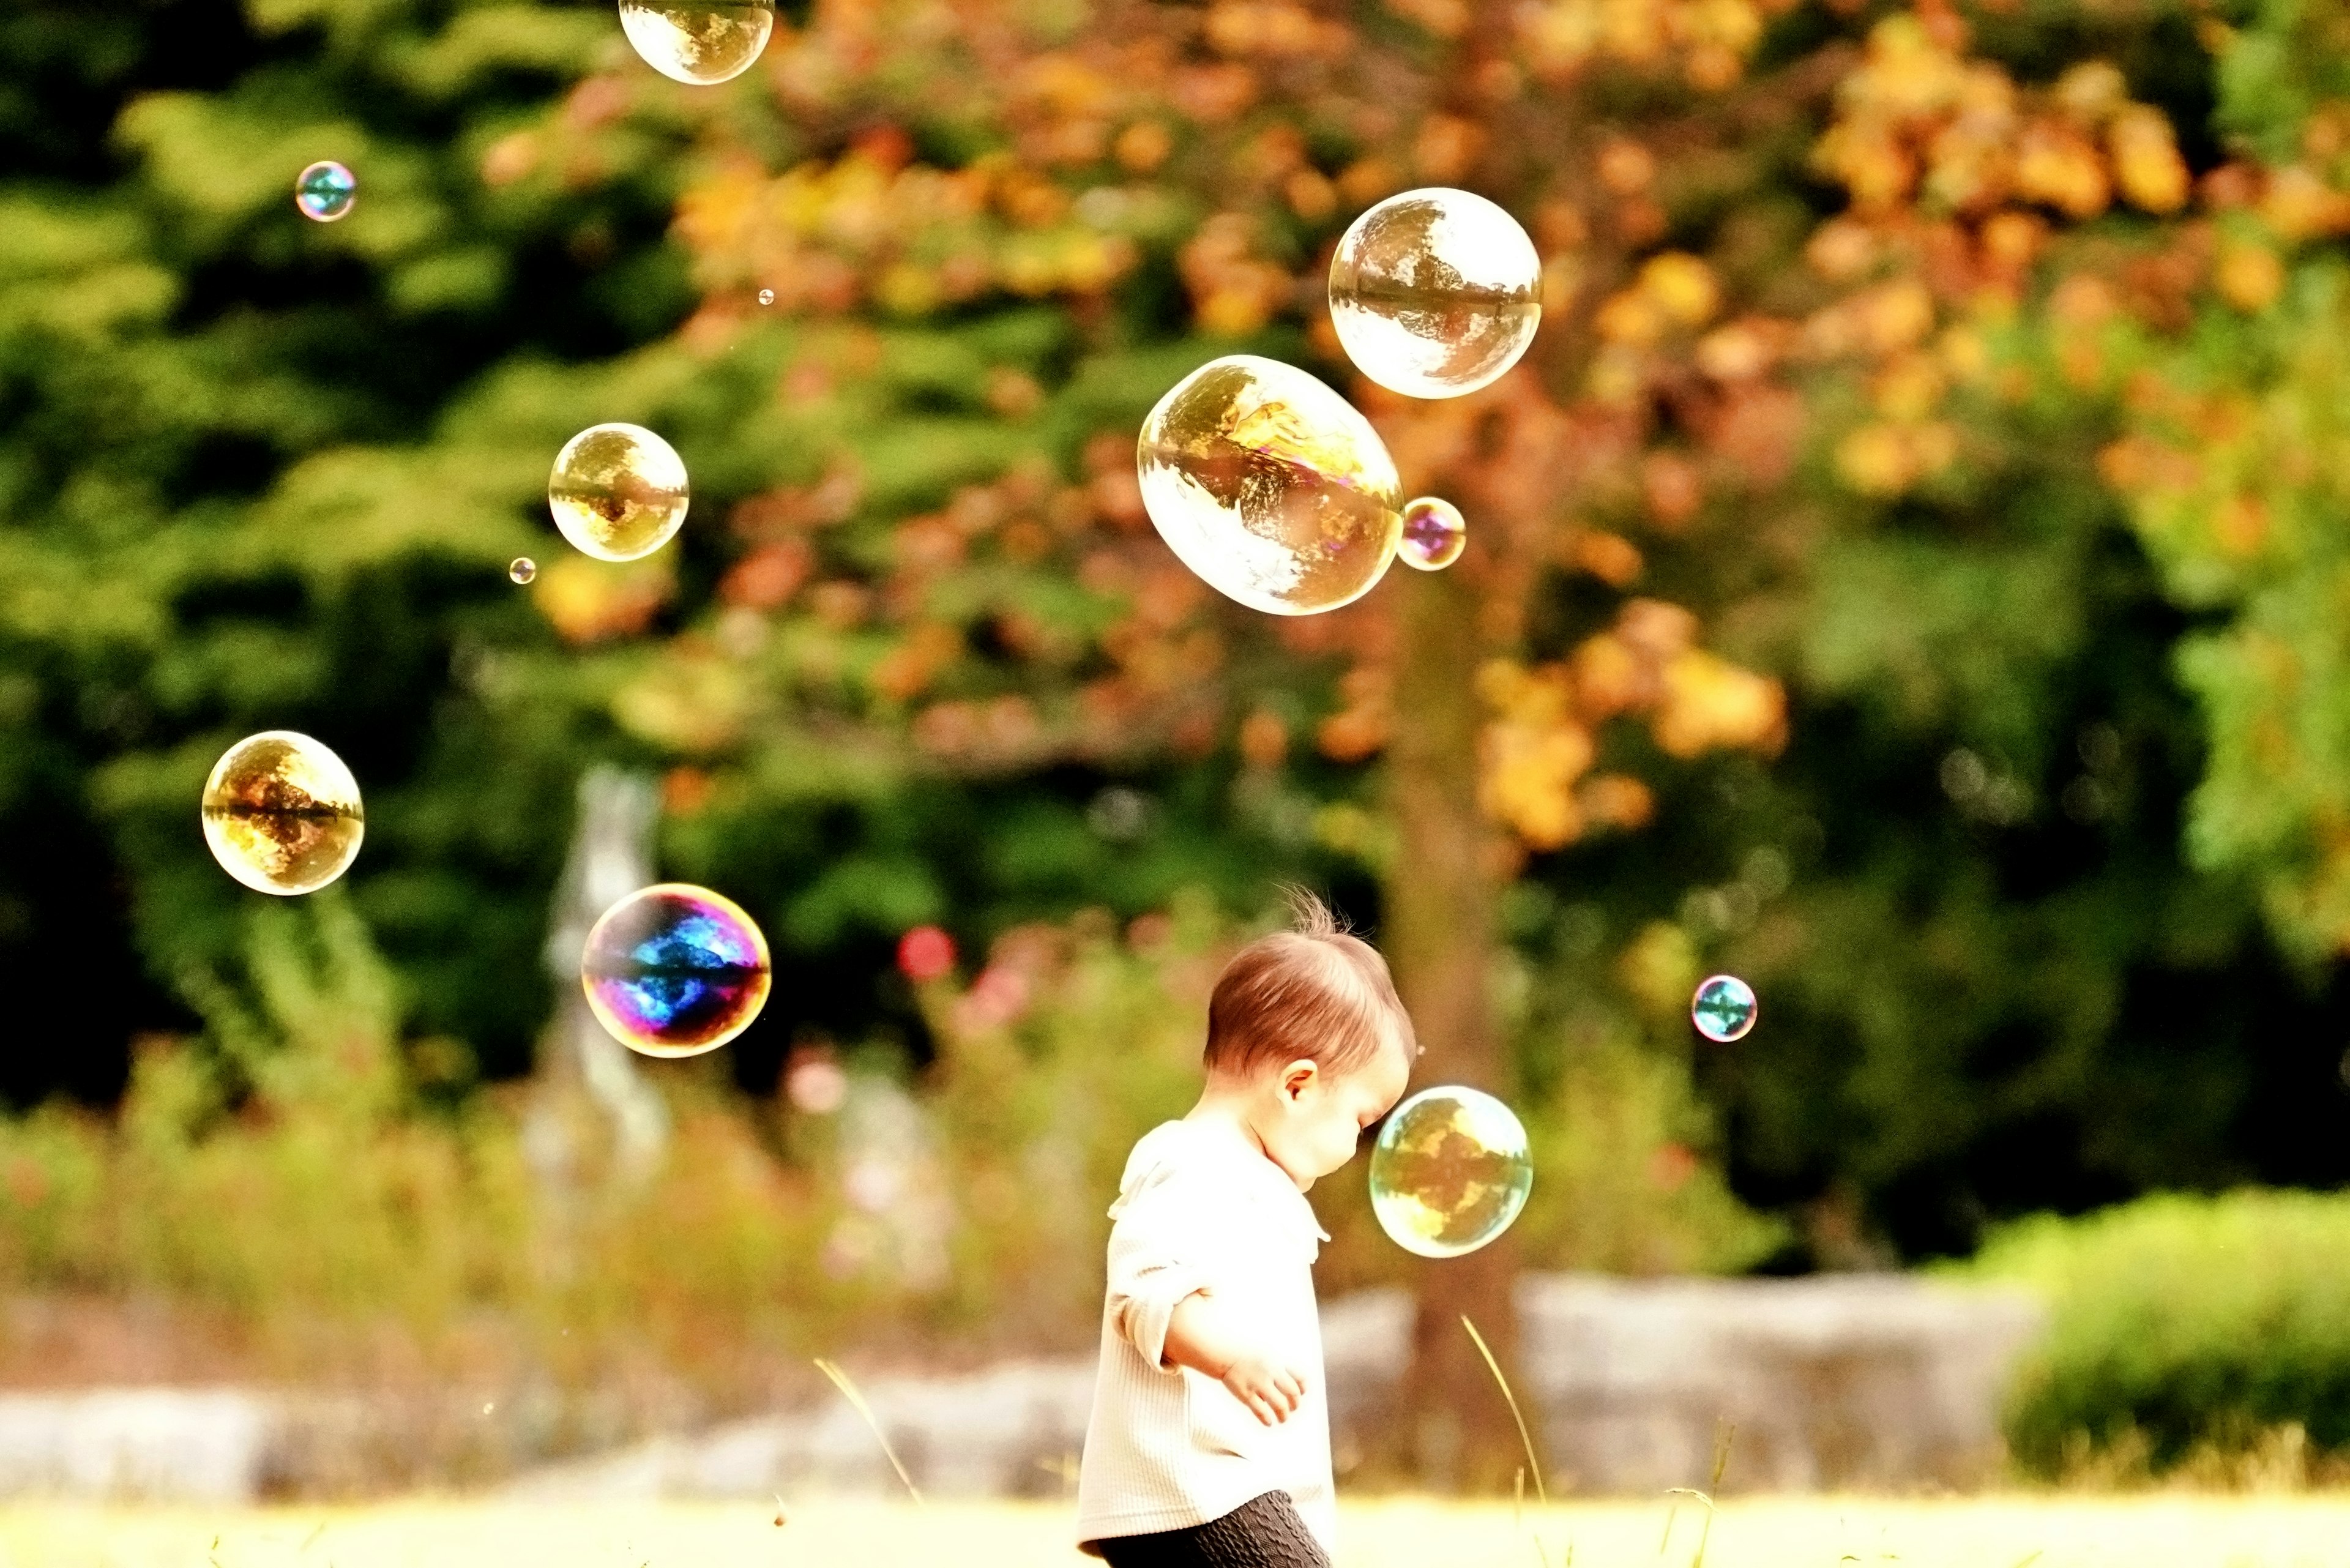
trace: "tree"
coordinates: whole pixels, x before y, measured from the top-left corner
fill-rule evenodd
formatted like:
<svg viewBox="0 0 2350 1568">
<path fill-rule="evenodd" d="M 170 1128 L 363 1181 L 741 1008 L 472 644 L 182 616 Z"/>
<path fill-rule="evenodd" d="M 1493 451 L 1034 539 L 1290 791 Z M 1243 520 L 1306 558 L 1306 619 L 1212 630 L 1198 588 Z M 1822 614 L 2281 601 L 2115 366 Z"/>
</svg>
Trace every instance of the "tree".
<svg viewBox="0 0 2350 1568">
<path fill-rule="evenodd" d="M 1194 885 L 1246 911 L 1275 875 L 1333 884 L 1390 949 L 1443 1075 L 1505 1086 L 1563 1129 L 1523 1237 L 1533 1258 L 1662 1268 L 1690 1251 L 1584 1246 L 1575 1216 L 1707 1179 L 1704 1087 L 1739 1193 L 1801 1221 L 1781 1268 L 1964 1251 L 1991 1218 L 2165 1186 L 2350 1175 L 2331 1133 L 2340 931 L 2331 426 L 2345 47 L 2323 7 L 1827 5 L 1621 3 L 1022 6 L 833 0 L 786 18 L 760 67 L 726 88 L 682 88 L 632 58 L 603 7 L 271 4 L 80 26 L 88 8 L 20 7 L 0 27 L 9 219 L 0 239 L 0 895 L 5 962 L 154 976 L 98 1033 L 177 1023 L 166 987 L 235 958 L 241 899 L 197 849 L 188 805 L 213 755 L 249 728 L 310 727 L 354 763 L 372 809 L 352 898 L 437 1033 L 515 1071 L 546 1010 L 535 959 L 575 774 L 592 757 L 664 769 L 664 868 L 739 892 L 775 940 L 782 1004 L 731 1060 L 763 1089 L 795 1029 L 927 1047 L 889 954 L 908 925 L 949 919 L 967 945 L 1088 905 L 1139 917 Z M 1274 624 L 1215 599 L 1151 535 L 1132 480 L 1132 431 L 1159 393 L 1208 356 L 1246 348 L 1314 369 L 1373 415 L 1408 477 L 1468 512 L 1469 557 L 1331 615 Z M 1368 202 L 1423 182 L 1468 183 L 1517 212 L 1544 254 L 1544 327 L 1521 369 L 1475 398 L 1415 406 L 1356 378 L 1322 315 L 1327 246 Z M 568 556 L 536 516 L 546 461 L 572 431 L 610 418 L 654 424 L 687 456 L 695 510 L 678 545 L 626 568 Z M 1506 1355 L 1506 1251 L 1430 1272 L 1418 1381 L 1431 1399 L 1399 1462 L 1497 1482 L 1517 1463 L 1507 1418 L 1451 1320 L 1465 1301 Z M 1693 1051 L 1682 1018 L 1707 967 L 1754 980 L 1766 1022 L 1736 1049 Z M 359 212 L 329 229 L 294 217 L 285 186 L 316 155 L 359 169 Z M 525 595 L 501 567 L 534 549 L 544 569 Z M 98 959 L 60 936 L 116 920 Z M 17 1062 L 18 1093 L 55 1085 L 49 1063 Z"/>
</svg>

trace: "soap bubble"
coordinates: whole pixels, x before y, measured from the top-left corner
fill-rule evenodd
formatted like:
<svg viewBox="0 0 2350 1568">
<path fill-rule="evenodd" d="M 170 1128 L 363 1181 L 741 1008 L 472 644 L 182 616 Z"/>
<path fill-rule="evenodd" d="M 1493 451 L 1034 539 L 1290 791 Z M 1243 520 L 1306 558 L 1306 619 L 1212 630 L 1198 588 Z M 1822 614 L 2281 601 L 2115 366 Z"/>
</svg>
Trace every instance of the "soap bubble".
<svg viewBox="0 0 2350 1568">
<path fill-rule="evenodd" d="M 757 294 L 758 303 L 764 306 L 772 306 L 775 297 L 774 290 L 769 288 L 762 288 Z"/>
<path fill-rule="evenodd" d="M 337 221 L 349 213 L 355 202 L 357 179 L 344 164 L 330 160 L 311 163 L 298 175 L 296 189 L 297 207 L 307 218 L 322 223 Z"/>
<path fill-rule="evenodd" d="M 581 962 L 583 986 L 591 1009 L 608 1030 L 626 1045 L 647 1055 L 678 1057 L 700 1054 L 733 1040 L 757 1017 L 772 984 L 768 946 L 756 923 L 735 903 L 708 889 L 686 884 L 659 884 L 632 892 L 603 913 L 588 936 Z"/>
<path fill-rule="evenodd" d="M 1426 571 L 1440 570 L 1458 559 L 1466 546 L 1465 521 L 1457 507 L 1439 497 L 1420 497 L 1409 502 L 1403 509 L 1399 556 L 1406 565 Z"/>
<path fill-rule="evenodd" d="M 250 736 L 228 749 L 213 768 L 202 795 L 201 816 L 206 844 L 220 865 L 244 886 L 265 893 L 286 896 L 308 893 L 333 881 L 349 867 L 362 845 L 363 814 L 359 790 L 351 773 L 332 751 L 309 736 L 273 730 Z"/>
<path fill-rule="evenodd" d="M 1503 208 L 1470 192 L 1430 187 L 1395 194 L 1362 213 L 1341 237 L 1328 279 L 1333 325 L 1347 353 L 1363 374 L 1391 390 L 1428 399 L 1456 397 L 1490 384 L 1516 362 L 1534 336 L 1540 318 L 1540 260 L 1523 228 Z"/>
<path fill-rule="evenodd" d="M 688 85 L 712 85 L 731 79 L 749 68 L 765 48 L 775 22 L 773 0 L 619 0 L 622 29 L 639 56 L 660 73 Z"/>
<path fill-rule="evenodd" d="M 1176 556 L 1202 580 L 1243 605 L 1273 614 L 1302 615 L 1337 608 L 1375 586 L 1396 552 L 1400 524 L 1399 482 L 1392 459 L 1367 420 L 1335 391 L 1307 373 L 1266 358 L 1234 354 L 1204 364 L 1169 391 L 1147 418 L 1137 447 L 1140 489 L 1153 524 Z"/>
<path fill-rule="evenodd" d="M 690 488 L 686 469 L 674 449 L 659 435 L 632 424 L 610 423 L 590 427 L 571 439 L 558 455 L 548 481 L 548 503 L 557 525 L 567 540 L 588 556 L 617 562 L 637 559 L 657 550 L 675 535 L 689 510 Z"/>
<path fill-rule="evenodd" d="M 1534 1175 L 1525 1130 L 1507 1105 L 1489 1095 L 1467 1087 L 1440 1085 L 1405 1099 L 1386 1119 L 1370 1157 L 1369 1189 L 1375 1214 L 1388 1237 L 1409 1251 L 1430 1258 L 1455 1258 L 1482 1247 L 1506 1230 L 1523 1209 Z"/>
<path fill-rule="evenodd" d="M 1700 1034 L 1716 1043 L 1729 1043 L 1741 1039 L 1752 1030 L 1758 1012 L 1757 999 L 1750 985 L 1736 977 L 1725 974 L 1712 976 L 1701 981 L 1692 998 L 1691 1021 Z"/>
<path fill-rule="evenodd" d="M 518 585 L 527 585 L 535 579 L 538 569 L 535 560 L 527 556 L 519 556 L 510 563 L 509 572 L 510 580 Z"/>
</svg>

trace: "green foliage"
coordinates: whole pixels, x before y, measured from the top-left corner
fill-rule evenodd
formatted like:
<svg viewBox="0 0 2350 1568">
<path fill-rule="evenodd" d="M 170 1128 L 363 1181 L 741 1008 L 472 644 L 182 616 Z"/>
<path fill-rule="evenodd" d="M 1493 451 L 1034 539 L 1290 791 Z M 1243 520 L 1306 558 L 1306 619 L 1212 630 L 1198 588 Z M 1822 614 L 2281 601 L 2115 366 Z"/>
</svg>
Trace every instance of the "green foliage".
<svg viewBox="0 0 2350 1568">
<path fill-rule="evenodd" d="M 2203 1450 L 2244 1450 L 2273 1428 L 2297 1423 L 2318 1451 L 2350 1449 L 2350 1287 L 2336 1262 L 2350 1241 L 2350 1203 L 2340 1196 L 2243 1191 L 2215 1198 L 2155 1197 L 2078 1220 L 2040 1218 L 1999 1231 L 1966 1272 L 1970 1277 L 2021 1282 L 2045 1294 L 2053 1315 L 2048 1335 L 2028 1362 L 2011 1401 L 2005 1429 L 2015 1458 L 2030 1470 L 2051 1475 L 2121 1442 L 2140 1443 L 2158 1471 Z"/>
<path fill-rule="evenodd" d="M 313 1105 L 265 1044 L 354 1007 L 376 1127 L 443 1193 L 434 1225 L 525 1204 L 504 1111 L 472 1090 L 527 1065 L 551 998 L 540 947 L 573 788 L 589 761 L 668 769 L 661 868 L 725 888 L 775 940 L 778 1002 L 726 1060 L 764 1092 L 796 1034 L 938 1053 L 931 1105 L 973 1170 L 1055 1149 L 1056 1203 L 1113 1179 L 1121 1140 L 1178 1097 L 1174 1022 L 1191 1002 L 1142 958 L 1088 925 L 1037 973 L 1039 1003 L 993 1034 L 904 992 L 888 963 L 907 925 L 951 923 L 968 945 L 1094 909 L 1142 917 L 1194 889 L 1237 911 L 1295 875 L 1332 888 L 1374 927 L 1378 877 L 1409 875 L 1380 817 L 1381 765 L 1308 753 L 1367 618 L 1272 628 L 1211 602 L 1167 557 L 1123 492 L 1129 431 L 1158 393 L 1211 351 L 1265 348 L 1342 376 L 1308 300 L 1323 246 L 1406 154 L 1410 93 L 1188 35 L 1131 72 L 1100 66 L 1123 21 L 1191 26 L 1185 8 L 1026 16 L 952 7 L 868 38 L 821 9 L 738 84 L 703 92 L 658 81 L 628 54 L 606 3 L 19 4 L 0 18 L 0 970 L 73 975 L 85 1040 L 0 1060 L 0 1090 L 106 1099 L 148 1031 L 205 1035 L 193 1054 L 149 1053 L 122 1104 L 173 1158 L 202 1226 L 302 1229 L 230 1200 L 232 1159 L 297 1161 L 221 1104 Z M 1919 213 L 1866 276 L 1832 283 L 1804 259 L 1833 202 L 1810 161 L 1850 57 L 1876 21 L 1803 6 L 1772 26 L 1734 101 L 1617 64 L 1584 100 L 1536 72 L 1523 213 L 1566 265 L 1533 369 L 1596 449 L 1622 449 L 1510 533 L 1636 541 L 1637 578 L 1599 577 L 1534 550 L 1523 564 L 1526 660 L 1562 660 L 1636 597 L 1698 611 L 1711 645 L 1780 678 L 1789 748 L 1771 763 L 1669 756 L 1628 721 L 1598 730 L 1601 767 L 1654 782 L 1655 821 L 1531 857 L 1505 900 L 1516 1073 L 1538 1135 L 1551 1141 L 1524 1238 L 1537 1261 L 1735 1267 L 1763 1243 L 1701 1158 L 1750 1203 L 1856 1215 L 1881 1251 L 1963 1251 L 1989 1219 L 2251 1179 L 2332 1181 L 2345 1169 L 2328 956 L 2350 907 L 2340 597 L 2341 244 L 2245 207 L 2173 223 L 2116 211 L 2066 227 L 2011 305 L 1945 304 L 1951 331 L 1905 348 L 1950 381 L 1956 459 L 1898 495 L 1854 486 L 1840 443 L 1878 415 L 1875 368 L 1797 355 L 1784 384 L 1663 371 L 1627 413 L 1593 392 L 1596 311 L 1648 252 L 1700 256 L 1723 317 L 1801 327 L 1840 291 L 1902 280 L 1949 214 Z M 2198 173 L 2244 150 L 2334 181 L 2339 20 L 2308 0 L 2241 7 L 2231 34 L 2168 3 L 1973 16 L 1979 53 L 2023 84 L 2117 61 L 2135 99 L 2162 108 Z M 315 924 L 255 925 L 254 897 L 209 864 L 192 803 L 214 757 L 264 727 L 310 731 L 362 779 L 369 841 L 348 887 Z M 685 1118 L 724 1177 L 671 1195 L 727 1238 L 678 1307 L 762 1322 L 770 1282 L 804 1276 L 837 1216 L 805 1190 L 816 1124 L 697 1102 Z M 537 496 L 551 452 L 581 426 L 629 419 L 680 447 L 695 481 L 685 534 L 656 564 L 622 569 L 566 557 Z M 2276 251 L 2274 299 L 2181 293 L 2174 318 L 2084 316 L 2076 279 L 2144 276 L 2171 244 Z M 43 1111 L 10 1133 L 51 1189 L 127 1205 L 128 1158 L 93 1127 Z M 126 1287 L 156 1274 L 62 1209 L 25 1220 L 26 1279 Z M 960 1307 L 974 1318 L 1024 1269 L 1071 1278 L 1094 1220 L 1004 1220 Z M 1687 1054 L 1687 989 L 1705 968 L 1732 967 L 1764 999 L 1762 1027 L 1738 1048 Z M 290 200 L 294 174 L 317 156 L 359 171 L 358 206 L 333 225 L 305 223 Z M 1360 38 L 1410 84 L 1441 53 L 1406 20 L 1364 6 Z M 1687 459 L 1703 482 L 1698 510 L 1664 518 L 1639 471 L 1648 455 Z M 1602 130 L 1640 143 L 1659 171 L 1636 199 L 1596 179 Z M 421 1319 L 525 1288 L 433 1264 Z M 2131 439 L 2193 452 L 2194 483 L 2126 483 Z M 658 1240 L 601 1220 L 621 1276 L 650 1268 Z M 2264 542 L 2212 530 L 2234 502 L 2258 502 Z M 512 1260 L 539 1243 L 484 1232 L 465 1257 Z M 819 1314 L 868 1285 L 775 1295 Z M 546 569 L 525 595 L 503 563 L 536 551 Z M 1192 115 L 1248 70 L 1261 93 Z M 1384 1265 L 1342 1236 L 1336 1256 L 1369 1279 Z"/>
<path fill-rule="evenodd" d="M 243 732 L 302 728 L 332 743 L 365 779 L 371 822 L 357 904 L 413 981 L 420 1018 L 515 1065 L 542 1011 L 536 903 L 560 853 L 570 779 L 605 723 L 538 689 L 535 712 L 509 718 L 449 677 L 493 643 L 519 646 L 515 706 L 524 706 L 530 651 L 552 641 L 504 584 L 501 566 L 532 538 L 525 519 L 552 446 L 602 407 L 603 379 L 570 382 L 557 361 L 611 350 L 666 327 L 687 300 L 659 240 L 673 177 L 646 138 L 593 190 L 493 189 L 480 173 L 485 151 L 613 45 L 602 9 L 464 5 L 87 7 L 17 7 L 0 42 L 15 51 L 5 134 L 27 155 L 0 192 L 0 749 L 16 762 L 0 805 L 12 851 L 0 865 L 0 903 L 45 912 L 0 930 L 11 963 L 74 962 L 65 926 L 104 938 L 121 913 L 80 914 L 90 890 L 127 887 L 138 959 L 116 950 L 97 1062 L 134 1029 L 179 1023 L 171 1001 L 135 983 L 140 967 L 161 987 L 234 951 L 244 896 L 204 867 L 187 805 L 214 755 Z M 339 224 L 306 223 L 291 203 L 293 172 L 328 155 L 359 171 L 357 210 Z M 46 139 L 60 119 L 114 150 L 102 180 Z M 104 1068 L 68 1080 L 102 1094 Z"/>
</svg>

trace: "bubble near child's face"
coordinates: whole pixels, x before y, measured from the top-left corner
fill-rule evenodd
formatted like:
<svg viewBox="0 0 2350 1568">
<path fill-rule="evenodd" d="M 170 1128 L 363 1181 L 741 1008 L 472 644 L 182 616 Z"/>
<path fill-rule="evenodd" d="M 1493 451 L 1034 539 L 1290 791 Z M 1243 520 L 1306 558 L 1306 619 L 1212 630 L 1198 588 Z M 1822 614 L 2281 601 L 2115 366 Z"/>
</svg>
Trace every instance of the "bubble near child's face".
<svg viewBox="0 0 2350 1568">
<path fill-rule="evenodd" d="M 323 223 L 334 222 L 347 215 L 355 205 L 356 178 L 345 165 L 334 161 L 322 161 L 309 165 L 298 175 L 296 188 L 298 210 L 314 221 Z"/>
<path fill-rule="evenodd" d="M 363 809 L 354 776 L 336 754 L 315 739 L 291 732 L 265 732 L 242 740 L 225 753 L 213 768 L 202 795 L 201 820 L 208 846 L 220 865 L 240 882 L 257 891 L 284 896 L 306 894 L 336 880 L 354 860 L 363 840 Z"/>
<path fill-rule="evenodd" d="M 607 423 L 583 430 L 563 447 L 550 474 L 547 495 L 550 510 L 564 536 L 581 552 L 598 559 L 616 562 L 634 560 L 655 551 L 672 538 L 683 522 L 691 500 L 687 469 L 674 449 L 656 432 L 628 423 Z"/>
<path fill-rule="evenodd" d="M 619 14 L 624 33 L 639 56 L 662 75 L 689 85 L 716 85 L 740 75 L 754 63 L 767 45 L 775 20 L 773 0 L 619 0 Z"/>
<path fill-rule="evenodd" d="M 1751 1031 L 1759 1012 L 1756 994 L 1743 981 L 1730 975 L 1715 975 L 1702 981 L 1692 998 L 1691 1015 L 1693 1024 L 1706 1039 L 1720 1044 L 1734 1043 Z"/>
<path fill-rule="evenodd" d="M 1374 1147 L 1369 1170 L 1369 1189 L 1375 1215 L 1391 1241 L 1418 1255 L 1440 1259 L 1461 1256 L 1489 1243 L 1513 1223 L 1530 1193 L 1534 1173 L 1526 1134 L 1517 1116 L 1501 1100 L 1474 1089 L 1441 1085 L 1423 1091 L 1402 1103 L 1388 1116 Z"/>
<path fill-rule="evenodd" d="M 1146 419 L 1138 444 L 1139 477 L 1145 506 L 1156 529 L 1178 558 L 1202 581 L 1246 607 L 1276 615 L 1311 615 L 1350 603 L 1375 586 L 1395 555 L 1400 524 L 1399 476 L 1391 457 L 1366 418 L 1326 385 L 1292 366 L 1254 356 L 1232 354 L 1202 365 L 1167 393 Z"/>
<path fill-rule="evenodd" d="M 1400 192 L 1367 210 L 1345 233 L 1334 255 L 1328 285 L 1332 323 L 1347 354 L 1366 377 L 1393 390 L 1426 400 L 1460 396 L 1485 386 L 1511 369 L 1530 344 L 1540 323 L 1540 259 L 1523 228 L 1506 211 L 1483 197 L 1455 189 L 1428 188 Z"/>
<path fill-rule="evenodd" d="M 582 956 L 582 981 L 588 1003 L 599 1021 L 619 1042 L 646 1055 L 688 1057 L 717 1048 L 741 1033 L 760 1013 L 771 986 L 768 944 L 754 921 L 734 902 L 705 888 L 685 884 L 660 884 L 632 893 L 604 912 L 589 933 Z"/>
</svg>

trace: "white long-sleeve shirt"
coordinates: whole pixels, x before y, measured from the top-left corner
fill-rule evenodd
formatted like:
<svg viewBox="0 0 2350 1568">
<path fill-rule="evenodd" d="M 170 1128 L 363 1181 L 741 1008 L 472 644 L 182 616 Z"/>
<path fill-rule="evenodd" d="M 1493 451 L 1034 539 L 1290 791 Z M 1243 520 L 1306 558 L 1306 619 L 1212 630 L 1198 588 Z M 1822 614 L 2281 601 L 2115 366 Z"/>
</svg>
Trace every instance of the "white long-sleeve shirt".
<svg viewBox="0 0 2350 1568">
<path fill-rule="evenodd" d="M 1308 1528 L 1335 1557 L 1336 1523 L 1321 1339 L 1311 1269 L 1326 1234 L 1304 1195 L 1277 1166 L 1230 1127 L 1180 1120 L 1161 1125 L 1141 1138 L 1128 1158 L 1113 1218 L 1098 1371 L 1078 1483 L 1079 1542 L 1185 1528 L 1215 1520 L 1269 1490 L 1289 1491 Z M 1216 1378 L 1164 1362 L 1164 1345 L 1171 1314 L 1186 1295 L 1209 1291 L 1263 1354 L 1305 1374 L 1305 1396 L 1284 1423 L 1266 1427 Z"/>
</svg>

